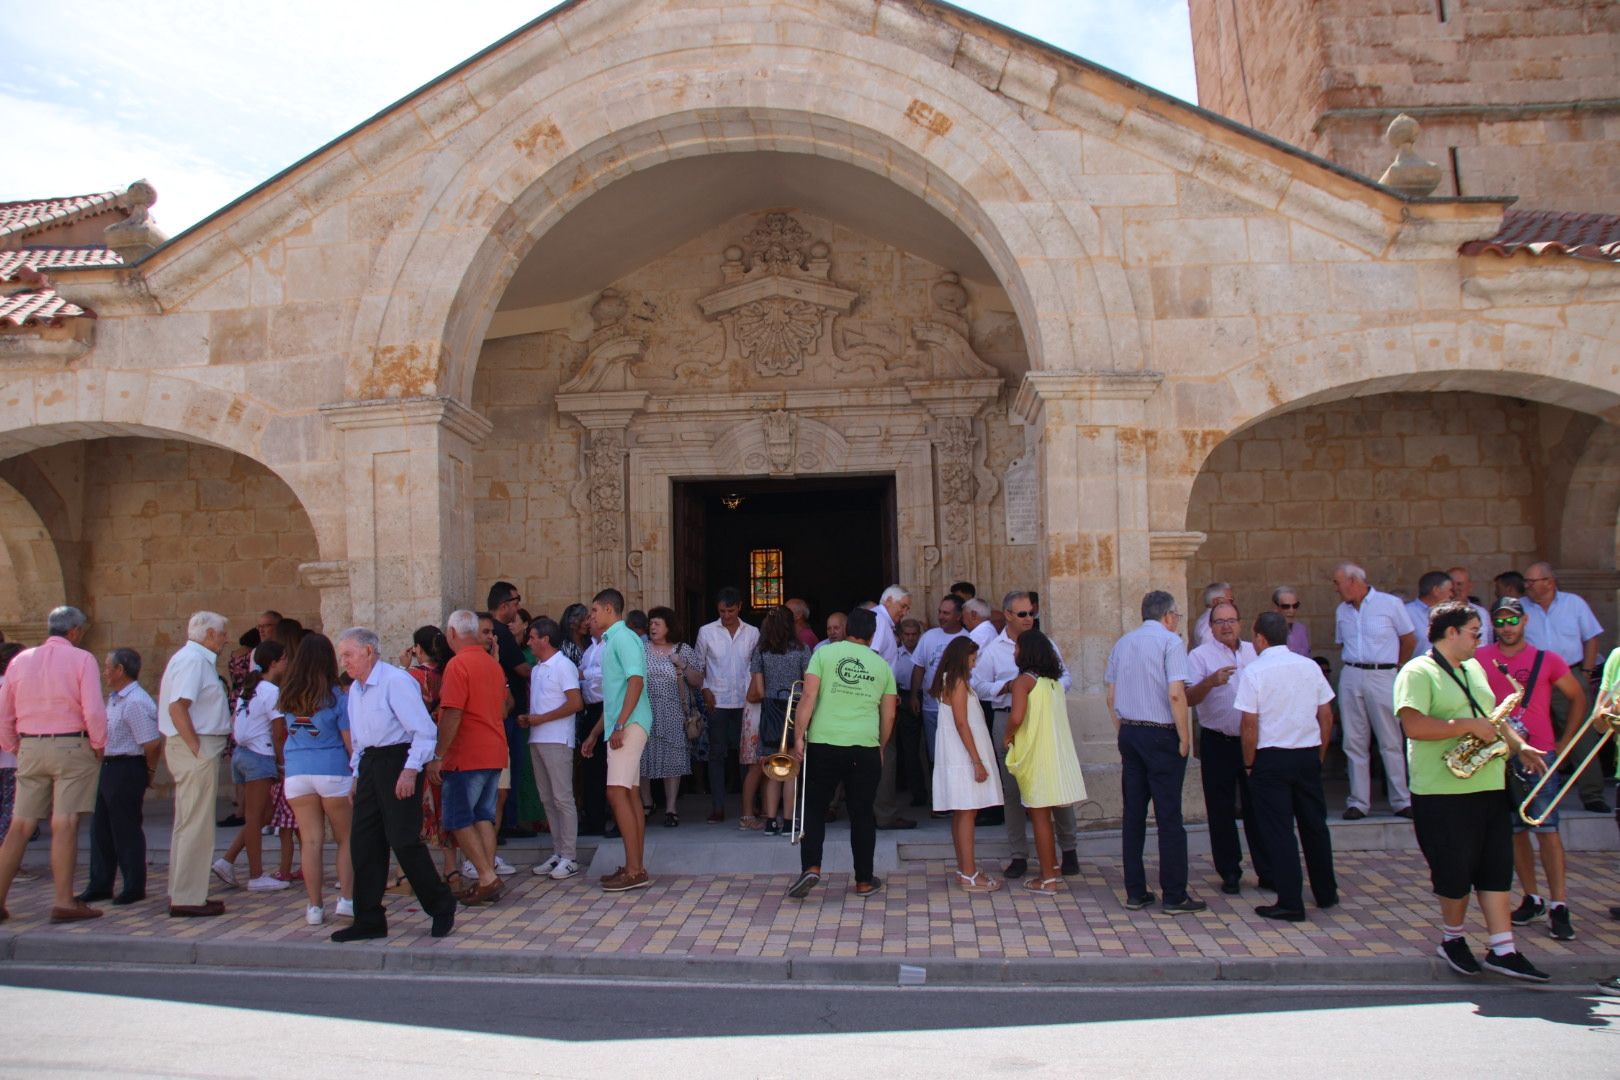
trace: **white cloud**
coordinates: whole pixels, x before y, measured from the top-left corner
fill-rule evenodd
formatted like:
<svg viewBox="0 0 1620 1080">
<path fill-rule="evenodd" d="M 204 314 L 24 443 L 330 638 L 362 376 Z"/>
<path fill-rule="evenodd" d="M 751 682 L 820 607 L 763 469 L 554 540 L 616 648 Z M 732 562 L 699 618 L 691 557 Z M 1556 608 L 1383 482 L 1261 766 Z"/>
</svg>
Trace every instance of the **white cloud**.
<svg viewBox="0 0 1620 1080">
<path fill-rule="evenodd" d="M 145 176 L 160 191 L 155 216 L 171 234 L 182 229 L 529 21 L 542 10 L 533 0 L 484 0 L 451 8 L 428 0 L 279 0 L 274 4 L 226 5 L 206 0 L 144 0 L 133 19 L 127 4 L 101 0 L 78 0 L 73 33 L 8 40 L 8 65 L 0 70 L 0 115 L 6 116 L 8 154 L 0 155 L 0 200 L 99 191 Z M 956 0 L 987 17 L 1177 96 L 1195 99 L 1186 0 Z"/>
</svg>

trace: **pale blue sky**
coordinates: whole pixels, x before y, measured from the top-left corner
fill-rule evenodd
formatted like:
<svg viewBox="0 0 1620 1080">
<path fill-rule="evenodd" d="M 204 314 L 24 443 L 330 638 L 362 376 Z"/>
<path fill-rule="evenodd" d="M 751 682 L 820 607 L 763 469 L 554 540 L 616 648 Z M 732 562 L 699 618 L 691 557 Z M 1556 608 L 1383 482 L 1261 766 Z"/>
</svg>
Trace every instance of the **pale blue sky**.
<svg viewBox="0 0 1620 1080">
<path fill-rule="evenodd" d="M 252 5 L 203 0 L 76 0 L 41 33 L 36 0 L 0 0 L 0 57 L 0 115 L 5 117 L 7 149 L 0 157 L 0 200 L 102 191 L 145 177 L 161 196 L 153 214 L 169 233 L 176 233 L 548 9 L 550 3 L 481 0 L 450 6 L 418 0 L 284 0 Z M 1196 101 L 1186 0 L 957 0 L 959 5 L 1181 98 Z"/>
</svg>

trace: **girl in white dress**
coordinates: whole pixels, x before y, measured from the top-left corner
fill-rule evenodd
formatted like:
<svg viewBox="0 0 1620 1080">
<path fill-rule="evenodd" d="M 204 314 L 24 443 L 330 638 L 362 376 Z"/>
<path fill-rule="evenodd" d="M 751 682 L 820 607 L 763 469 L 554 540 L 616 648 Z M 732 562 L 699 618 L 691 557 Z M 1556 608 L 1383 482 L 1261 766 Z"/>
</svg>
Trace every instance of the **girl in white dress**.
<svg viewBox="0 0 1620 1080">
<path fill-rule="evenodd" d="M 952 810 L 952 834 L 958 865 L 956 871 L 957 883 L 968 892 L 992 892 L 1001 888 L 1003 882 L 976 866 L 974 846 L 975 819 L 979 808 L 1003 806 L 1003 795 L 990 735 L 978 698 L 970 691 L 969 678 L 978 652 L 976 644 L 966 635 L 951 641 L 943 655 L 929 694 L 939 701 L 939 720 L 935 735 L 933 787 L 933 806 L 938 810 Z"/>
</svg>

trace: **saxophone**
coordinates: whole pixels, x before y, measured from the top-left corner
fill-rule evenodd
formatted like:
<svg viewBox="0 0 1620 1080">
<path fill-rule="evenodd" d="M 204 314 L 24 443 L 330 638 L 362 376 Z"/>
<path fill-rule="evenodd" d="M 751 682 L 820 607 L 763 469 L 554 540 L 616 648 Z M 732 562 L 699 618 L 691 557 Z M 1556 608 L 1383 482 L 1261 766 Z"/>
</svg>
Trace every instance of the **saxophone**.
<svg viewBox="0 0 1620 1080">
<path fill-rule="evenodd" d="M 1487 743 L 1471 733 L 1463 736 L 1443 755 L 1446 766 L 1454 776 L 1464 779 L 1470 778 L 1494 758 L 1509 754 L 1510 750 L 1506 735 L 1510 717 L 1517 711 L 1524 697 L 1525 688 L 1508 673 L 1506 666 L 1498 664 L 1498 668 L 1512 688 L 1512 692 L 1497 705 L 1488 718 L 1498 737 Z"/>
</svg>

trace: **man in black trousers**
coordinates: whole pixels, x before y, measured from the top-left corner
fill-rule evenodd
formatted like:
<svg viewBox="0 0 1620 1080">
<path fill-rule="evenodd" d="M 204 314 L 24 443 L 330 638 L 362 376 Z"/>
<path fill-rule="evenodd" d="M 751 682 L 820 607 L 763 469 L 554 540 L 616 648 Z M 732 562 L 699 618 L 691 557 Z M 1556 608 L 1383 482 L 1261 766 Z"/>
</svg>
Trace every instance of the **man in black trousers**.
<svg viewBox="0 0 1620 1080">
<path fill-rule="evenodd" d="M 457 900 L 439 874 L 422 839 L 422 771 L 437 751 L 437 730 L 422 701 L 419 685 L 408 673 L 381 660 L 379 639 L 372 630 L 356 627 L 342 632 L 337 643 L 338 662 L 353 681 L 349 689 L 348 710 L 356 780 L 350 847 L 353 876 L 354 924 L 330 935 L 335 943 L 387 937 L 387 922 L 382 900 L 386 888 L 390 848 L 411 885 L 418 903 L 432 919 L 432 937 L 446 937 L 453 928 Z"/>
<path fill-rule="evenodd" d="M 110 899 L 117 906 L 144 900 L 146 893 L 146 843 L 143 827 L 144 798 L 155 771 L 162 744 L 155 701 L 137 682 L 142 666 L 141 656 L 132 649 L 120 648 L 107 655 L 102 673 L 110 690 L 107 701 L 107 741 L 100 770 L 92 825 L 88 886 L 77 898 L 84 903 Z M 115 896 L 113 890 L 115 874 L 122 874 L 123 889 Z"/>
<path fill-rule="evenodd" d="M 1240 736 L 1252 799 L 1278 902 L 1254 909 L 1262 917 L 1291 922 L 1305 921 L 1302 874 L 1294 834 L 1296 822 L 1316 905 L 1325 911 L 1339 903 L 1320 770 L 1333 723 L 1330 703 L 1335 695 L 1315 662 L 1287 649 L 1288 623 L 1279 612 L 1265 612 L 1255 621 L 1253 644 L 1258 656 L 1240 672 L 1234 706 L 1241 714 Z"/>
</svg>

